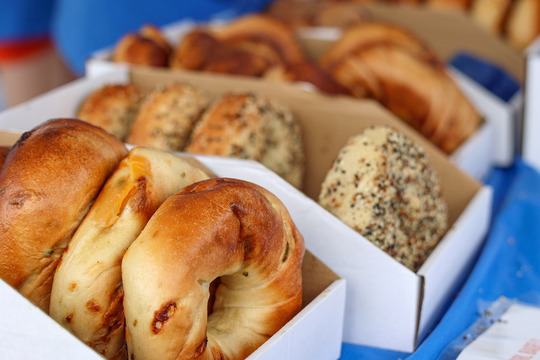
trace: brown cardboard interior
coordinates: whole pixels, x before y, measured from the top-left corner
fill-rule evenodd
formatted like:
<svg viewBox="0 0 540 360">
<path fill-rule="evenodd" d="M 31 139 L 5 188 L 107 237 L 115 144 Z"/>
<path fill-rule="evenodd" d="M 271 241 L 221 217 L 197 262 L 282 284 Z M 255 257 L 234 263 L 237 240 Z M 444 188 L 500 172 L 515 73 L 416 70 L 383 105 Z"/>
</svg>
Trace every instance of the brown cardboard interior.
<svg viewBox="0 0 540 360">
<path fill-rule="evenodd" d="M 310 303 L 318 296 L 333 282 L 341 278 L 335 273 L 308 250 L 306 250 L 302 265 L 303 303 L 303 307 Z M 0 146 L 11 146 L 19 139 L 20 134 L 4 131 L 0 131 Z M 198 166 L 211 173 L 205 166 L 194 158 L 184 157 Z"/>
<path fill-rule="evenodd" d="M 509 45 L 503 39 L 492 34 L 481 28 L 465 14 L 457 11 L 449 11 L 415 6 L 399 5 L 401 6 L 378 4 L 350 4 L 349 7 L 360 7 L 368 12 L 370 18 L 376 21 L 383 21 L 402 26 L 415 34 L 432 46 L 437 53 L 448 61 L 459 52 L 465 51 L 497 64 L 514 76 L 522 85 L 525 77 L 525 58 L 520 52 Z M 309 40 L 303 38 L 305 51 L 313 59 L 318 59 L 330 45 L 328 42 L 313 39 Z M 343 7 L 344 11 L 347 11 L 347 7 Z"/>
<path fill-rule="evenodd" d="M 0 131 L 0 146 L 11 146 L 19 139 L 20 135 L 21 134 L 10 132 L 4 131 Z"/>
<path fill-rule="evenodd" d="M 336 274 L 322 262 L 310 252 L 306 250 L 303 260 L 302 267 L 302 283 L 303 299 L 302 301 L 303 307 L 310 303 L 318 296 L 333 282 L 339 279 L 339 276 Z"/>
<path fill-rule="evenodd" d="M 167 70 L 138 67 L 132 67 L 130 74 L 132 82 L 147 88 L 174 81 L 182 81 L 205 90 L 215 96 L 230 91 L 256 91 L 268 97 L 288 104 L 303 128 L 304 147 L 307 155 L 305 180 L 303 192 L 314 200 L 318 197 L 321 184 L 336 155 L 345 144 L 349 137 L 359 133 L 370 125 L 389 125 L 411 137 L 424 148 L 433 166 L 440 176 L 445 199 L 449 206 L 450 223 L 454 222 L 480 187 L 479 183 L 460 170 L 437 148 L 411 128 L 377 103 L 370 100 L 360 100 L 344 97 L 332 97 L 321 94 L 300 90 L 294 85 L 269 83 L 258 79 L 211 74 L 178 71 L 172 72 Z"/>
</svg>

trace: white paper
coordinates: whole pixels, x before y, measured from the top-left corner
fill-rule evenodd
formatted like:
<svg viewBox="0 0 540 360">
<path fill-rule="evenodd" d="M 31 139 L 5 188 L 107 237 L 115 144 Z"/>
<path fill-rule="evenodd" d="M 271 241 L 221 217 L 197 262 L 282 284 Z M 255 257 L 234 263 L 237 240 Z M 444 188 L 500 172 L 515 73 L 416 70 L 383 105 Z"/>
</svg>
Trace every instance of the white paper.
<svg viewBox="0 0 540 360">
<path fill-rule="evenodd" d="M 485 359 L 526 360 L 540 360 L 540 308 L 536 307 L 519 304 L 513 304 L 509 308 L 497 321 L 461 352 L 457 360 L 481 360 Z"/>
</svg>

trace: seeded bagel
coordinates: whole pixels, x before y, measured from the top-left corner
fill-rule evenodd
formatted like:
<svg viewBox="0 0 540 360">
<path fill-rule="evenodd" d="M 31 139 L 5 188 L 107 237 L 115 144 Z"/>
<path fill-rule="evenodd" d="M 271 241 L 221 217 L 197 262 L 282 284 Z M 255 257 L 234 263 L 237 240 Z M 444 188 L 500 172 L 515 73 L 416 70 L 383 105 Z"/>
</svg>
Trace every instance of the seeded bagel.
<svg viewBox="0 0 540 360">
<path fill-rule="evenodd" d="M 365 129 L 360 135 L 352 137 L 336 158 L 322 185 L 319 202 L 324 207 L 351 227 L 411 270 L 416 271 L 430 254 L 446 231 L 447 225 L 447 205 L 442 196 L 439 178 L 429 162 L 423 149 L 406 136 L 386 126 L 376 126 Z"/>
</svg>

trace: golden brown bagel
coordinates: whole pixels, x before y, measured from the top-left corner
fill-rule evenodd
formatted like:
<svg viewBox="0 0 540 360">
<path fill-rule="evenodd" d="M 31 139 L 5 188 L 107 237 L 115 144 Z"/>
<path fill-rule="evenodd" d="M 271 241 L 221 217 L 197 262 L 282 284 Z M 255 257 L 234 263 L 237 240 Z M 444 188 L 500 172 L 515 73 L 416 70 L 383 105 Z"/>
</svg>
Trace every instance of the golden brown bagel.
<svg viewBox="0 0 540 360">
<path fill-rule="evenodd" d="M 18 142 L 14 145 L 0 173 L 0 277 L 44 311 L 48 312 L 51 287 L 56 266 L 77 227 L 87 212 L 104 183 L 127 152 L 125 146 L 118 139 L 99 128 L 79 120 L 60 119 L 46 122 L 33 130 L 22 135 Z"/>
<path fill-rule="evenodd" d="M 119 62 L 137 65 L 163 67 L 169 66 L 169 58 L 172 52 L 172 48 L 159 29 L 152 25 L 145 25 L 140 29 L 138 33 L 130 33 L 122 37 L 116 45 L 113 52 L 112 59 L 115 62 Z"/>
<path fill-rule="evenodd" d="M 118 167 L 105 184 L 96 201 L 75 233 L 58 266 L 54 279 L 51 296 L 50 316 L 99 353 L 109 359 L 125 359 L 124 321 L 122 304 L 123 292 L 121 284 L 121 270 L 120 265 L 125 251 L 140 233 L 148 220 L 165 199 L 186 186 L 209 177 L 203 170 L 192 165 L 186 160 L 167 152 L 147 148 L 135 147 L 120 163 Z"/>
<path fill-rule="evenodd" d="M 122 263 L 122 277 L 124 285 L 124 307 L 126 319 L 126 336 L 129 355 L 136 360 L 155 359 L 244 359 L 291 319 L 301 309 L 301 264 L 305 248 L 303 239 L 282 203 L 268 191 L 254 184 L 238 180 L 221 178 L 203 181 L 187 187 L 164 202 L 126 253 Z M 218 287 L 212 314 L 206 315 L 210 283 L 219 276 L 222 280 Z"/>
</svg>

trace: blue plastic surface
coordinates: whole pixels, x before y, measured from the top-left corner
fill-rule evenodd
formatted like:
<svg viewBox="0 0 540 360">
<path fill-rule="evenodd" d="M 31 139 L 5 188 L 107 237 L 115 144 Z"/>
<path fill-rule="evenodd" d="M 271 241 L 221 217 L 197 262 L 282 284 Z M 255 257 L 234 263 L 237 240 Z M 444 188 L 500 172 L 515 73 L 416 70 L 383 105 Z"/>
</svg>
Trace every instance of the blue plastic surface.
<svg viewBox="0 0 540 360">
<path fill-rule="evenodd" d="M 503 69 L 491 62 L 466 53 L 458 53 L 449 61 L 450 65 L 456 68 L 505 102 L 511 99 L 520 89 L 519 82 Z"/>
</svg>

